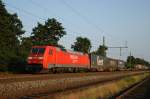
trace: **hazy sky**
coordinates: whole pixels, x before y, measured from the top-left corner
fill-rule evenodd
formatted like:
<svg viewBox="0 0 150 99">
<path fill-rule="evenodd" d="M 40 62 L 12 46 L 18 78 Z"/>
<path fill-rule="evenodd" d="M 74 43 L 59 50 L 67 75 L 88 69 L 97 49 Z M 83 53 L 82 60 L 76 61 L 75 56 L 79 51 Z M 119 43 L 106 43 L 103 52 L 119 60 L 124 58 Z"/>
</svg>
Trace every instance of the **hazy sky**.
<svg viewBox="0 0 150 99">
<path fill-rule="evenodd" d="M 120 46 L 124 46 L 127 40 L 129 49 L 123 49 L 121 59 L 126 59 L 130 52 L 136 57 L 144 58 L 150 62 L 150 56 L 149 52 L 150 50 L 150 46 L 149 41 L 150 43 L 150 0 L 3 0 L 6 4 L 7 9 L 12 13 L 16 12 L 23 23 L 24 27 L 26 31 L 26 35 L 30 35 L 33 27 L 39 22 L 43 23 L 48 18 L 55 18 L 62 23 L 65 28 L 67 35 L 62 38 L 60 42 L 62 44 L 67 48 L 70 49 L 71 44 L 74 42 L 76 37 L 79 36 L 87 37 L 91 40 L 93 45 L 92 50 L 95 50 L 102 42 L 102 37 L 105 36 L 107 46 L 113 46 L 115 47 Z M 119 58 L 119 49 L 108 49 L 108 56 L 110 57 Z"/>
</svg>

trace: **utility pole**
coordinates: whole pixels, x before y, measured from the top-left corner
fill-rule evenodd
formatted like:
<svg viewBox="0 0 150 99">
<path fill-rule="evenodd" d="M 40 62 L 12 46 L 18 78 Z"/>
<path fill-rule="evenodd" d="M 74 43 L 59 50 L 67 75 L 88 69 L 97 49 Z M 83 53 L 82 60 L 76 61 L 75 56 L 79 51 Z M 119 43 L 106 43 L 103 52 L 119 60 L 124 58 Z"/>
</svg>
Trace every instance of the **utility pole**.
<svg viewBox="0 0 150 99">
<path fill-rule="evenodd" d="M 103 46 L 105 46 L 105 37 L 103 35 Z"/>
<path fill-rule="evenodd" d="M 131 61 L 131 55 L 132 55 L 130 50 L 130 57 L 129 61 L 130 67 L 130 69 L 132 64 Z"/>
<path fill-rule="evenodd" d="M 122 55 L 122 49 L 129 48 L 127 46 L 127 42 L 125 42 L 125 46 L 122 46 L 110 47 L 107 48 L 116 48 L 117 50 L 117 47 L 120 51 L 120 58 Z"/>
<path fill-rule="evenodd" d="M 128 48 L 127 45 L 127 40 L 125 43 L 125 46 L 110 46 L 112 47 L 107 46 L 107 48 L 114 48 L 119 49 L 120 53 L 119 57 L 120 55 L 121 58 L 122 55 L 122 49 Z M 105 46 L 105 37 L 103 35 L 103 46 Z M 120 59 L 120 58 L 119 58 L 119 59 Z"/>
<path fill-rule="evenodd" d="M 120 50 L 119 60 L 121 60 L 122 53 L 122 49 L 128 48 L 127 45 L 127 40 L 125 43 L 125 46 L 114 46 L 108 47 L 107 45 L 107 48 L 115 48 Z M 103 37 L 103 46 L 105 46 L 105 37 Z M 117 67 L 118 69 L 118 65 L 119 65 L 118 63 Z"/>
</svg>

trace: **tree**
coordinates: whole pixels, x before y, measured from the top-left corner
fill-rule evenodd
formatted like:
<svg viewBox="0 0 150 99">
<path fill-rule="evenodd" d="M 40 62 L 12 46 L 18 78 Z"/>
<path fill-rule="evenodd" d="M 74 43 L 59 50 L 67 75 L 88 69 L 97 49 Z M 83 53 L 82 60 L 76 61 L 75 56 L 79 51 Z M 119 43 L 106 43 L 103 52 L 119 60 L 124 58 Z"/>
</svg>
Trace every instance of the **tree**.
<svg viewBox="0 0 150 99">
<path fill-rule="evenodd" d="M 26 60 L 26 59 L 30 51 L 33 44 L 32 45 L 32 41 L 31 37 L 25 37 L 21 38 L 21 39 L 20 52 L 19 50 L 20 54 L 20 56 L 24 59 L 22 60 Z"/>
<path fill-rule="evenodd" d="M 106 57 L 106 51 L 108 48 L 104 45 L 100 45 L 97 51 L 96 52 L 97 55 L 100 55 Z"/>
<path fill-rule="evenodd" d="M 149 66 L 150 64 L 149 62 L 143 59 L 139 58 L 135 58 L 135 64 L 141 64 L 142 65 Z"/>
<path fill-rule="evenodd" d="M 63 37 L 65 34 L 66 36 L 66 31 L 64 31 L 64 29 L 62 25 L 62 23 L 58 22 L 56 19 L 52 18 L 53 19 L 48 19 L 45 23 L 45 24 L 38 23 L 37 27 L 33 28 L 33 30 L 31 34 L 32 34 L 31 38 L 32 38 L 33 45 L 52 45 L 57 46 L 59 45 L 58 42 L 62 36 Z"/>
<path fill-rule="evenodd" d="M 7 64 L 17 58 L 19 54 L 18 51 L 19 53 L 19 46 L 20 42 L 19 39 L 24 32 L 22 23 L 18 17 L 17 14 L 10 14 L 6 9 L 4 3 L 0 0 L 0 64 Z"/>
<path fill-rule="evenodd" d="M 129 68 L 134 68 L 135 62 L 135 57 L 133 56 L 128 56 L 127 58 L 127 62 L 126 67 Z"/>
<path fill-rule="evenodd" d="M 85 53 L 89 53 L 91 48 L 91 43 L 89 39 L 87 38 L 77 37 L 76 39 L 76 43 L 75 41 L 73 46 L 72 44 L 71 47 L 74 51 L 77 51 Z"/>
<path fill-rule="evenodd" d="M 147 66 L 148 68 L 150 65 L 150 63 L 149 62 L 145 60 L 140 58 L 136 58 L 133 56 L 128 56 L 127 58 L 127 62 L 126 67 L 129 68 L 134 68 L 134 66 L 138 64 Z"/>
</svg>

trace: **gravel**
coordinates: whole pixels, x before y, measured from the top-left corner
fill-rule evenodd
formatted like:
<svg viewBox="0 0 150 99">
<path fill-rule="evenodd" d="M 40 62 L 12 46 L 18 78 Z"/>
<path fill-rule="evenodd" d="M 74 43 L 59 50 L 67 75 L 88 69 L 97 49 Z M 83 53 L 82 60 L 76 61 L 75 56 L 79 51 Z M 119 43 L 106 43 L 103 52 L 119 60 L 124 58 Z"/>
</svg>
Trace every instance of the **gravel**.
<svg viewBox="0 0 150 99">
<path fill-rule="evenodd" d="M 85 85 L 87 85 L 93 83 L 99 82 L 101 81 L 110 79 L 118 77 L 126 76 L 136 74 L 140 74 L 138 73 L 127 73 L 125 74 L 119 74 L 121 75 L 116 74 L 107 76 L 96 75 L 92 76 L 78 77 L 74 77 L 54 79 L 39 80 L 31 81 L 12 82 L 8 83 L 0 83 L 0 97 L 9 98 L 19 98 L 23 96 L 32 96 L 44 93 L 51 93 L 60 91 L 64 91 L 65 89 L 79 87 Z"/>
</svg>

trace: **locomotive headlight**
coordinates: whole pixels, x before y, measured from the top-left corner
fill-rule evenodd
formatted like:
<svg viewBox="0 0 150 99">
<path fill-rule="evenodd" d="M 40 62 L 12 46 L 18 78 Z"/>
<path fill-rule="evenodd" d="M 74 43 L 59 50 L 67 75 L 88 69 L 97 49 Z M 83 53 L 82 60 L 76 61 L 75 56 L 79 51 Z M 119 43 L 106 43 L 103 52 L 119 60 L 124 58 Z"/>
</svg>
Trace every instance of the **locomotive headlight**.
<svg viewBox="0 0 150 99">
<path fill-rule="evenodd" d="M 38 59 L 43 59 L 43 57 L 38 57 Z"/>
<path fill-rule="evenodd" d="M 32 59 L 32 57 L 28 57 L 28 59 Z"/>
</svg>

